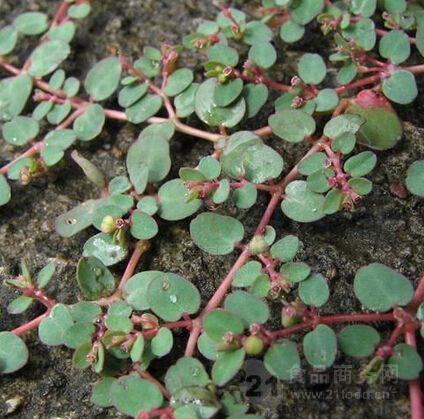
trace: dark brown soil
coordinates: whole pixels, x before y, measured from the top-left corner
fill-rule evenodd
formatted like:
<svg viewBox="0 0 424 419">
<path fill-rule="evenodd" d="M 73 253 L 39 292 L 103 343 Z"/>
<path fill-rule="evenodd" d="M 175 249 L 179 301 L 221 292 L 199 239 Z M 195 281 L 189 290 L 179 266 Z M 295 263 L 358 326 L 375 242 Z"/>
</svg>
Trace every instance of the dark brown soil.
<svg viewBox="0 0 424 419">
<path fill-rule="evenodd" d="M 395 149 L 379 154 L 379 163 L 371 178 L 375 184 L 373 193 L 364 199 L 353 212 L 340 213 L 313 224 L 300 224 L 287 220 L 278 211 L 271 222 L 280 236 L 289 232 L 299 235 L 303 243 L 301 257 L 319 272 L 330 278 L 332 301 L 325 307 L 326 312 L 351 312 L 360 308 L 351 290 L 355 269 L 370 262 L 381 262 L 398 270 L 415 281 L 424 268 L 423 222 L 424 202 L 410 195 L 401 200 L 390 193 L 391 185 L 402 180 L 409 163 L 424 156 L 424 122 L 423 118 L 424 100 L 422 94 L 413 105 L 399 110 L 405 122 L 405 137 Z M 12 202 L 0 209 L 0 277 L 4 279 L 17 273 L 20 259 L 26 257 L 35 272 L 53 258 L 59 264 L 59 272 L 49 290 L 56 300 L 66 303 L 74 302 L 80 297 L 75 280 L 75 269 L 83 244 L 94 231 L 86 231 L 71 239 L 61 239 L 52 228 L 54 217 L 96 193 L 91 185 L 69 160 L 48 179 L 39 180 L 25 187 L 14 186 Z M 129 56 L 137 58 L 145 45 L 159 46 L 162 41 L 176 43 L 194 28 L 199 17 L 212 18 L 217 11 L 210 0 L 94 0 L 92 16 L 81 23 L 74 44 L 74 54 L 64 67 L 69 75 L 82 76 L 95 61 L 106 56 L 110 47 L 118 46 Z M 10 418 L 67 418 L 118 417 L 116 410 L 96 408 L 90 402 L 91 385 L 97 378 L 88 371 L 79 371 L 71 368 L 71 351 L 61 348 L 48 348 L 40 343 L 35 332 L 25 336 L 31 354 L 29 364 L 17 373 L 1 378 L 0 417 L 5 416 L 8 406 L 6 400 L 16 399 L 19 405 Z M 259 396 L 252 398 L 252 412 L 258 412 L 269 418 L 364 418 L 395 418 L 407 416 L 409 411 L 407 385 L 390 382 L 368 386 L 351 383 L 345 384 L 335 381 L 333 370 L 321 376 L 321 384 L 267 385 L 262 381 Z M 211 257 L 202 252 L 192 243 L 188 231 L 188 221 L 163 225 L 161 234 L 154 242 L 152 251 L 142 261 L 141 269 L 158 269 L 182 274 L 198 286 L 206 302 L 231 266 L 232 257 Z M 124 172 L 123 155 L 142 128 L 109 122 L 100 139 L 79 148 L 111 177 Z M 200 157 L 210 152 L 211 146 L 177 134 L 172 145 L 174 163 L 172 176 L 181 165 L 195 165 Z M 52 13 L 58 2 L 43 0 L 0 0 L 0 28 L 24 10 L 40 10 Z M 8 330 L 41 313 L 41 308 L 37 306 L 24 315 L 12 317 L 6 313 L 6 306 L 15 293 L 5 287 L 0 287 L 1 311 L 0 330 Z M 285 52 L 280 69 L 288 67 L 299 52 L 325 49 L 316 30 L 303 41 Z M 263 195 L 255 209 L 237 213 L 249 231 L 253 230 L 267 201 Z M 272 139 L 273 145 L 284 153 L 287 168 L 303 151 Z M 33 42 L 25 40 L 14 60 L 17 64 L 31 49 Z M 1 143 L 0 163 L 8 162 L 13 151 Z M 254 1 L 233 1 L 247 9 L 255 5 Z M 340 356 L 336 365 L 349 365 L 351 361 Z M 256 127 L 262 126 L 266 120 L 263 116 L 251 124 Z M 186 56 L 185 61 L 195 65 L 193 57 Z M 308 372 L 309 381 L 316 378 Z M 384 332 L 384 325 L 376 325 Z"/>
</svg>

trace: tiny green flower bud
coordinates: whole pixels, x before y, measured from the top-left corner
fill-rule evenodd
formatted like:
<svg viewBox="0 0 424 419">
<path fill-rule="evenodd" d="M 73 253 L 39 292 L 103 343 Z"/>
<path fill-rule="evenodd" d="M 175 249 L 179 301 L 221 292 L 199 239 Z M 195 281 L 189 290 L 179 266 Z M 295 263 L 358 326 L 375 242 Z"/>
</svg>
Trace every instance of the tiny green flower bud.
<svg viewBox="0 0 424 419">
<path fill-rule="evenodd" d="M 295 310 L 291 307 L 284 307 L 282 311 L 281 322 L 283 327 L 289 327 L 293 326 L 301 321 L 301 317 L 297 315 Z"/>
<path fill-rule="evenodd" d="M 250 252 L 254 255 L 266 252 L 268 250 L 269 246 L 265 240 L 264 236 L 260 235 L 255 235 L 249 244 L 249 248 Z"/>
<path fill-rule="evenodd" d="M 116 229 L 116 225 L 115 220 L 112 216 L 108 215 L 107 215 L 103 218 L 100 229 L 103 233 L 109 234 L 107 233 L 113 233 Z"/>
<path fill-rule="evenodd" d="M 263 350 L 264 348 L 264 344 L 263 340 L 259 337 L 254 335 L 250 335 L 244 342 L 244 346 L 243 344 L 246 354 L 250 355 L 255 356 L 259 355 Z"/>
</svg>

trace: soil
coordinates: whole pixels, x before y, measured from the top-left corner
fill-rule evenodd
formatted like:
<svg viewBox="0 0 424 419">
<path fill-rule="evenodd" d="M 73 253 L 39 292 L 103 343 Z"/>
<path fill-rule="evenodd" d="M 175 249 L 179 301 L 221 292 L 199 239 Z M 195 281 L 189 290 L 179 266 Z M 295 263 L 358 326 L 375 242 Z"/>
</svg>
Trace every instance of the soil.
<svg viewBox="0 0 424 419">
<path fill-rule="evenodd" d="M 419 273 L 424 271 L 424 201 L 410 195 L 400 199 L 392 192 L 403 179 L 410 163 L 424 156 L 424 122 L 423 118 L 424 98 L 422 94 L 413 105 L 398 110 L 406 124 L 404 138 L 395 149 L 379 154 L 379 162 L 371 177 L 375 188 L 352 212 L 343 212 L 312 224 L 299 224 L 282 217 L 278 211 L 271 222 L 279 236 L 289 233 L 298 234 L 303 243 L 301 258 L 330 279 L 331 301 L 324 309 L 328 313 L 357 311 L 360 307 L 351 290 L 355 269 L 372 262 L 381 262 L 401 272 L 416 283 Z M 85 231 L 70 239 L 59 238 L 52 226 L 56 216 L 95 194 L 95 190 L 71 161 L 67 161 L 47 179 L 40 179 L 25 187 L 14 186 L 12 202 L 0 209 L 0 277 L 4 279 L 18 273 L 20 259 L 25 256 L 34 272 L 53 259 L 60 268 L 49 290 L 50 294 L 59 301 L 70 304 L 80 297 L 75 281 L 75 269 L 83 244 L 94 231 Z M 118 46 L 130 57 L 137 58 L 145 45 L 159 46 L 161 42 L 176 43 L 195 26 L 199 18 L 213 18 L 216 12 L 213 1 L 203 0 L 94 0 L 92 15 L 80 24 L 74 43 L 73 54 L 64 67 L 69 75 L 82 76 L 98 60 L 105 57 L 111 47 Z M 405 384 L 388 381 L 368 386 L 355 383 L 360 362 L 353 364 L 353 378 L 345 384 L 336 379 L 335 368 L 319 376 L 309 370 L 306 384 L 265 383 L 266 378 L 254 362 L 246 366 L 246 371 L 253 369 L 254 383 L 261 385 L 250 389 L 251 411 L 269 418 L 343 418 L 397 418 L 409 415 L 408 391 Z M 27 366 L 15 374 L 1 377 L 0 417 L 21 418 L 104 418 L 121 417 L 115 410 L 95 407 L 90 402 L 91 386 L 97 377 L 86 370 L 82 372 L 71 367 L 71 351 L 60 347 L 48 348 L 38 341 L 36 331 L 24 336 L 30 350 L 30 360 Z M 200 251 L 191 241 L 188 231 L 188 221 L 161 225 L 161 235 L 154 241 L 152 250 L 142 259 L 139 269 L 157 269 L 181 274 L 198 286 L 206 302 L 231 266 L 234 257 L 212 257 Z M 124 173 L 124 153 L 137 136 L 141 127 L 109 122 L 100 138 L 88 144 L 79 145 L 81 151 L 111 177 Z M 179 166 L 195 165 L 200 157 L 210 153 L 211 145 L 177 134 L 172 143 L 174 178 Z M 24 10 L 42 10 L 52 14 L 58 2 L 43 0 L 0 0 L 0 28 Z M 300 52 L 319 50 L 328 54 L 328 45 L 323 44 L 316 27 L 306 39 L 290 48 L 284 47 L 282 64 L 274 76 L 282 80 L 282 73 Z M 0 330 L 9 330 L 43 312 L 38 305 L 23 315 L 12 317 L 6 313 L 6 306 L 15 293 L 6 287 L 0 287 Z M 265 194 L 253 210 L 235 212 L 250 233 L 254 228 L 267 202 Z M 269 140 L 285 157 L 287 169 L 302 153 L 301 147 L 286 145 L 277 140 Z M 13 61 L 19 64 L 35 44 L 32 40 L 24 39 Z M 0 147 L 0 164 L 9 161 L 14 152 L 2 143 Z M 251 123 L 253 128 L 263 126 L 267 119 L 266 112 Z M 256 5 L 254 1 L 235 1 L 231 3 L 249 9 Z M 184 61 L 201 69 L 192 56 L 186 55 Z M 350 366 L 351 362 L 340 355 L 336 364 Z M 241 375 L 230 384 L 237 386 L 244 381 Z M 385 334 L 385 325 L 375 325 Z M 116 270 L 117 276 L 124 266 L 118 266 Z"/>
</svg>

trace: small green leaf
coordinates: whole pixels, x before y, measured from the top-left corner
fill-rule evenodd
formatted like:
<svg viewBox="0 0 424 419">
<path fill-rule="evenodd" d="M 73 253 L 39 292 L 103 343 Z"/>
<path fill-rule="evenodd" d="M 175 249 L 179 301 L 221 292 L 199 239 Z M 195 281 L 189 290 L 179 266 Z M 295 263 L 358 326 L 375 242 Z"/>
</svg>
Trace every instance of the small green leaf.
<svg viewBox="0 0 424 419">
<path fill-rule="evenodd" d="M 410 44 L 408 36 L 404 31 L 400 30 L 393 30 L 388 33 L 384 35 L 380 41 L 379 48 L 379 52 L 381 56 L 385 58 L 390 60 L 394 64 L 399 64 L 403 62 L 409 58 L 411 49 L 410 48 Z"/>
<path fill-rule="evenodd" d="M 74 131 L 69 129 L 63 129 L 57 130 L 49 132 L 44 139 L 44 143 L 46 147 L 54 146 L 64 150 L 68 149 L 76 140 L 76 135 Z"/>
<path fill-rule="evenodd" d="M 243 321 L 244 325 L 247 327 L 255 323 L 262 324 L 266 322 L 270 315 L 268 306 L 264 301 L 245 291 L 238 290 L 233 292 L 226 297 L 224 304 L 224 308 L 225 310 L 234 314 Z"/>
<path fill-rule="evenodd" d="M 43 13 L 37 12 L 28 12 L 19 15 L 14 21 L 14 25 L 19 32 L 26 35 L 37 35 L 42 33 L 46 30 L 48 26 L 47 19 L 47 15 Z"/>
<path fill-rule="evenodd" d="M 123 292 L 123 296 L 128 303 L 136 310 L 147 310 L 151 307 L 147 299 L 147 291 L 149 286 L 153 279 L 157 277 L 162 280 L 166 282 L 166 274 L 162 272 L 158 271 L 144 271 L 134 275 L 129 279 L 125 285 Z"/>
<path fill-rule="evenodd" d="M 141 123 L 145 121 L 156 114 L 160 110 L 162 106 L 162 100 L 160 96 L 152 94 L 147 94 L 130 107 L 125 111 L 129 121 L 135 124 Z"/>
<path fill-rule="evenodd" d="M 326 75 L 327 69 L 324 61 L 320 55 L 308 53 L 303 55 L 298 64 L 298 70 L 299 76 L 305 83 L 309 84 L 316 85 L 322 82 Z"/>
<path fill-rule="evenodd" d="M 363 196 L 369 194 L 372 190 L 372 182 L 367 179 L 363 178 L 358 178 L 354 177 L 356 178 L 351 178 L 348 182 L 349 187 L 355 192 L 358 194 Z"/>
<path fill-rule="evenodd" d="M 316 102 L 316 112 L 326 112 L 332 110 L 336 108 L 339 102 L 339 97 L 334 89 L 327 88 L 321 90 L 315 100 Z"/>
<path fill-rule="evenodd" d="M 33 301 L 33 298 L 22 295 L 16 298 L 9 303 L 7 307 L 7 312 L 10 314 L 18 314 L 22 313 L 28 309 L 31 305 Z"/>
<path fill-rule="evenodd" d="M 202 333 L 199 338 L 197 344 L 198 349 L 201 354 L 206 358 L 210 360 L 215 361 L 218 355 L 217 346 L 216 342 L 211 339 L 206 333 Z"/>
<path fill-rule="evenodd" d="M 225 178 L 219 181 L 219 185 L 212 195 L 212 199 L 215 204 L 220 204 L 224 202 L 228 199 L 230 193 L 230 189 L 231 189 L 229 180 Z"/>
<path fill-rule="evenodd" d="M 148 87 L 146 83 L 141 84 L 137 83 L 133 83 L 126 86 L 119 92 L 118 102 L 121 107 L 129 107 L 136 102 L 147 93 Z"/>
<path fill-rule="evenodd" d="M 295 343 L 285 339 L 275 343 L 269 348 L 264 357 L 264 364 L 266 369 L 273 375 L 282 380 L 287 380 L 285 381 L 293 380 L 300 372 L 300 359 L 297 348 Z"/>
<path fill-rule="evenodd" d="M 244 98 L 240 98 L 228 107 L 220 107 L 215 104 L 214 97 L 217 84 L 217 79 L 211 78 L 202 83 L 197 90 L 195 98 L 195 111 L 198 117 L 206 124 L 212 126 L 217 126 L 221 125 L 230 128 L 238 124 L 242 119 L 246 111 L 246 104 Z"/>
<path fill-rule="evenodd" d="M 90 300 L 96 300 L 103 296 L 112 292 L 115 288 L 115 280 L 113 276 L 106 266 L 98 259 L 94 257 L 84 257 L 79 260 L 77 268 L 77 280 L 81 290 L 85 297 Z"/>
<path fill-rule="evenodd" d="M 183 118 L 187 117 L 193 113 L 195 109 L 195 96 L 199 87 L 199 83 L 193 83 L 181 93 L 175 97 L 174 102 L 175 107 L 176 111 L 178 117 Z"/>
<path fill-rule="evenodd" d="M 67 329 L 73 325 L 73 321 L 68 307 L 62 304 L 56 304 L 53 308 L 50 313 L 47 317 L 43 319 L 38 328 L 39 332 L 39 337 L 42 342 L 47 345 L 52 346 L 62 345 L 64 342 L 64 336 Z"/>
<path fill-rule="evenodd" d="M 305 304 L 316 307 L 320 307 L 324 305 L 328 300 L 329 296 L 329 288 L 326 279 L 322 275 L 318 274 L 311 274 L 308 278 L 300 283 L 299 288 L 299 297 Z"/>
<path fill-rule="evenodd" d="M 315 172 L 324 168 L 326 164 L 327 156 L 324 152 L 318 152 L 302 160 L 301 161 L 298 166 L 299 172 L 304 175 L 309 175 Z"/>
<path fill-rule="evenodd" d="M 327 325 L 320 324 L 312 331 L 306 334 L 303 340 L 303 347 L 305 356 L 307 360 L 314 368 L 321 369 L 327 369 L 334 363 L 337 351 L 337 339 L 333 330 Z"/>
<path fill-rule="evenodd" d="M 359 130 L 361 126 L 365 121 L 361 116 L 354 114 L 344 114 L 333 118 L 327 122 L 324 128 L 324 135 L 330 138 L 335 138 L 342 134 L 346 133 L 350 133 L 355 134 Z"/>
<path fill-rule="evenodd" d="M 88 16 L 91 10 L 91 4 L 87 2 L 83 2 L 85 3 L 71 5 L 68 11 L 68 16 L 71 18 L 76 19 L 80 19 L 84 18 Z"/>
<path fill-rule="evenodd" d="M 214 94 L 214 101 L 217 106 L 224 107 L 229 105 L 235 101 L 240 95 L 243 89 L 243 81 L 240 79 L 235 79 L 228 82 L 224 84 L 218 84 L 215 89 Z"/>
<path fill-rule="evenodd" d="M 203 326 L 204 324 L 204 329 L 210 339 L 216 342 L 221 342 L 227 333 L 231 333 L 235 336 L 239 335 L 243 332 L 244 328 L 242 320 L 237 316 L 227 311 L 221 309 L 217 309 L 210 312 L 205 316 Z"/>
<path fill-rule="evenodd" d="M 379 263 L 374 263 L 359 269 L 355 275 L 354 286 L 354 291 L 356 296 L 364 307 L 371 310 L 382 312 L 387 311 L 397 305 L 403 306 L 407 304 L 411 301 L 413 294 L 413 288 L 410 282 L 402 275 L 388 267 Z"/>
<path fill-rule="evenodd" d="M 305 25 L 312 21 L 318 14 L 322 9 L 324 5 L 324 0 L 301 0 L 296 3 L 295 8 L 291 12 L 291 16 L 293 20 L 297 23 L 301 25 Z"/>
<path fill-rule="evenodd" d="M 147 292 L 147 300 L 152 311 L 161 318 L 166 321 L 178 321 L 184 313 L 193 314 L 199 309 L 200 303 L 200 296 L 199 292 L 195 286 L 181 276 L 171 273 L 167 273 L 165 277 L 161 276 L 155 276 L 149 284 Z"/>
<path fill-rule="evenodd" d="M 375 166 L 377 161 L 377 157 L 374 153 L 369 151 L 365 151 L 358 154 L 348 159 L 344 164 L 344 170 L 354 177 L 357 177 L 365 175 L 372 171 Z"/>
<path fill-rule="evenodd" d="M 55 264 L 54 262 L 50 262 L 50 263 L 43 267 L 39 272 L 37 276 L 37 286 L 40 288 L 45 288 L 48 284 L 52 278 L 53 275 L 55 271 Z"/>
<path fill-rule="evenodd" d="M 260 67 L 267 69 L 273 66 L 277 59 L 277 54 L 275 49 L 270 42 L 263 41 L 261 42 L 256 42 L 250 47 L 248 55 L 249 59 L 256 63 Z"/>
<path fill-rule="evenodd" d="M 409 104 L 417 97 L 418 93 L 417 87 L 414 75 L 410 72 L 406 70 L 397 70 L 392 73 L 391 76 L 383 80 L 382 89 L 383 92 L 386 97 L 396 103 L 401 104 Z"/>
<path fill-rule="evenodd" d="M 149 215 L 145 213 L 140 210 L 137 210 L 132 213 L 131 220 L 131 229 L 130 229 L 132 236 L 138 239 L 145 239 L 145 240 L 153 238 L 159 232 L 158 226 L 155 220 Z"/>
<path fill-rule="evenodd" d="M 178 69 L 169 76 L 164 92 L 168 96 L 172 97 L 182 92 L 193 82 L 194 76 L 192 70 L 186 68 Z"/>
<path fill-rule="evenodd" d="M 64 102 L 66 103 L 60 104 L 55 104 L 47 115 L 47 119 L 49 123 L 53 125 L 57 125 L 59 124 L 68 116 L 72 109 L 72 107 L 69 101 Z"/>
<path fill-rule="evenodd" d="M 11 191 L 10 186 L 4 176 L 0 174 L 0 206 L 4 205 L 10 201 L 11 197 Z"/>
<path fill-rule="evenodd" d="M 106 186 L 106 181 L 104 176 L 102 172 L 92 163 L 87 159 L 82 156 L 75 150 L 71 154 L 72 159 L 78 164 L 83 171 L 87 178 L 99 188 L 102 189 Z"/>
<path fill-rule="evenodd" d="M 93 139 L 98 136 L 101 132 L 103 128 L 105 121 L 105 115 L 103 109 L 100 105 L 96 104 L 89 104 L 85 110 L 85 112 L 74 121 L 73 128 L 78 138 L 83 141 L 89 141 Z"/>
<path fill-rule="evenodd" d="M 241 348 L 234 351 L 228 351 L 219 353 L 217 359 L 213 365 L 211 374 L 213 380 L 216 385 L 222 386 L 232 379 L 241 368 L 243 364 L 245 356 L 245 350 Z"/>
<path fill-rule="evenodd" d="M 413 380 L 419 377 L 419 375 L 423 368 L 423 363 L 421 357 L 413 347 L 409 345 L 404 343 L 400 343 L 393 347 L 395 354 L 389 358 L 388 365 L 392 367 L 394 375 L 399 378 L 405 380 Z"/>
<path fill-rule="evenodd" d="M 63 339 L 64 345 L 70 348 L 75 349 L 81 346 L 87 342 L 91 342 L 91 338 L 95 331 L 94 324 L 86 322 L 88 323 L 78 323 L 73 325 L 66 330 L 64 334 Z"/>
<path fill-rule="evenodd" d="M 233 193 L 233 198 L 234 202 L 238 208 L 243 209 L 247 209 L 253 206 L 257 199 L 257 190 L 254 185 L 250 183 L 246 183 L 243 187 L 236 189 Z"/>
<path fill-rule="evenodd" d="M 145 341 L 143 335 L 139 334 L 131 348 L 130 355 L 132 361 L 135 362 L 139 362 L 142 358 L 143 353 L 145 345 Z"/>
<path fill-rule="evenodd" d="M 208 49 L 208 57 L 210 61 L 220 63 L 225 66 L 229 66 L 233 67 L 237 66 L 239 59 L 237 51 L 235 49 L 222 44 L 217 44 Z"/>
<path fill-rule="evenodd" d="M 154 197 L 146 196 L 139 200 L 137 204 L 137 209 L 139 209 L 145 213 L 152 216 L 152 215 L 156 214 L 159 208 L 158 205 L 157 201 Z"/>
<path fill-rule="evenodd" d="M 2 133 L 4 140 L 8 143 L 16 146 L 23 146 L 36 137 L 39 131 L 39 125 L 38 121 L 28 117 L 21 116 L 17 116 L 10 121 L 5 123 L 2 128 Z"/>
<path fill-rule="evenodd" d="M 352 0 L 350 4 L 349 5 L 350 10 L 356 15 L 360 15 L 364 17 L 371 17 L 374 13 L 376 9 L 377 4 L 377 0 Z"/>
<path fill-rule="evenodd" d="M 249 261 L 244 265 L 236 271 L 232 285 L 234 287 L 247 287 L 252 285 L 257 278 L 261 276 L 262 272 L 262 266 L 260 262 L 256 261 Z"/>
<path fill-rule="evenodd" d="M 281 272 L 285 278 L 291 282 L 299 282 L 305 280 L 309 275 L 311 271 L 310 267 L 306 264 L 302 262 L 288 262 L 282 265 Z"/>
<path fill-rule="evenodd" d="M 277 112 L 276 114 L 270 116 L 269 123 L 274 134 L 281 138 L 290 142 L 299 142 L 311 135 L 315 132 L 316 126 L 314 119 L 306 113 L 300 110 L 285 110 Z"/>
<path fill-rule="evenodd" d="M 59 40 L 51 40 L 43 43 L 35 49 L 31 56 L 31 63 L 28 71 L 31 76 L 36 77 L 42 77 L 52 72 L 67 58 L 70 53 L 70 48 L 68 44 Z"/>
<path fill-rule="evenodd" d="M 380 335 L 373 327 L 366 325 L 351 325 L 343 328 L 339 335 L 340 348 L 346 355 L 360 358 L 372 355 L 380 341 Z"/>
<path fill-rule="evenodd" d="M 212 180 L 216 178 L 220 175 L 221 169 L 221 167 L 219 161 L 214 158 L 210 156 L 206 156 L 208 157 L 203 157 L 200 161 L 198 167 L 200 171 L 207 180 Z"/>
<path fill-rule="evenodd" d="M 100 381 L 96 383 L 93 387 L 92 395 L 90 401 L 98 406 L 103 407 L 113 407 L 113 402 L 111 396 L 111 388 L 114 383 L 117 379 L 112 377 L 103 377 Z"/>
<path fill-rule="evenodd" d="M 86 228 L 92 224 L 94 215 L 96 210 L 99 206 L 100 200 L 89 200 L 77 206 L 56 218 L 55 225 L 57 233 L 63 237 L 70 237 Z"/>
<path fill-rule="evenodd" d="M 265 85 L 260 83 L 258 84 L 249 83 L 244 85 L 242 94 L 246 102 L 246 107 L 247 109 L 246 114 L 246 118 L 251 118 L 256 116 L 266 102 L 268 97 L 268 89 Z"/>
<path fill-rule="evenodd" d="M 92 237 L 84 244 L 83 255 L 85 257 L 93 256 L 101 260 L 106 266 L 110 266 L 117 263 L 126 258 L 128 250 L 120 244 L 114 241 L 113 236 L 108 234 L 100 233 Z"/>
<path fill-rule="evenodd" d="M 158 213 L 161 218 L 169 221 L 173 221 L 183 219 L 195 213 L 200 207 L 203 202 L 199 199 L 195 199 L 189 200 L 189 192 L 181 179 L 174 179 L 167 182 L 161 186 L 158 192 L 159 204 L 159 211 Z"/>
<path fill-rule="evenodd" d="M 30 76 L 25 73 L 12 78 L 3 79 L 0 83 L 0 119 L 5 120 L 9 120 L 21 113 L 24 108 L 32 90 L 32 80 Z"/>
<path fill-rule="evenodd" d="M 406 180 L 405 179 L 407 189 L 412 193 L 420 197 L 424 197 L 424 160 L 420 160 L 415 162 L 408 168 Z"/>
<path fill-rule="evenodd" d="M 93 67 L 89 71 L 85 79 L 84 86 L 87 92 L 93 100 L 98 101 L 104 100 L 111 96 L 116 90 L 118 88 L 122 70 L 119 58 L 115 57 L 109 57 L 100 61 Z"/>
<path fill-rule="evenodd" d="M 244 229 L 242 224 L 237 220 L 231 217 L 225 216 L 210 212 L 206 212 L 199 215 L 190 222 L 190 233 L 193 240 L 201 249 L 211 254 L 218 255 L 222 255 L 230 253 L 233 251 L 235 244 L 241 241 L 244 235 Z"/>
<path fill-rule="evenodd" d="M 167 390 L 173 395 L 184 388 L 195 386 L 203 387 L 210 383 L 210 380 L 202 363 L 195 358 L 189 357 L 182 357 L 173 365 L 169 368 L 165 376 L 165 383 Z"/>
<path fill-rule="evenodd" d="M 310 191 L 305 181 L 293 181 L 286 187 L 286 197 L 282 202 L 281 206 L 283 213 L 294 221 L 303 222 L 312 222 L 323 218 L 325 214 L 323 212 L 324 197 L 320 194 Z"/>
<path fill-rule="evenodd" d="M 173 335 L 171 331 L 165 327 L 161 327 L 151 342 L 151 349 L 152 353 L 158 357 L 162 357 L 168 354 L 172 350 L 173 344 Z"/>
<path fill-rule="evenodd" d="M 6 331 L 2 331 L 0 334 L 0 374 L 7 374 L 12 373 L 22 368 L 27 362 L 29 357 L 28 350 L 23 340 L 18 336 L 11 332 Z"/>
<path fill-rule="evenodd" d="M 18 37 L 18 34 L 16 30 L 12 25 L 7 25 L 9 26 L 6 26 L 0 30 L 0 55 L 6 55 L 13 51 L 16 45 Z"/>
<path fill-rule="evenodd" d="M 156 385 L 147 380 L 141 379 L 134 375 L 127 375 L 129 376 L 124 376 L 113 382 L 110 389 L 111 398 L 115 407 L 122 413 L 129 416 L 136 417 L 140 411 L 149 411 L 156 408 L 159 408 L 163 402 L 163 398 L 162 394 Z"/>
<path fill-rule="evenodd" d="M 50 40 L 57 40 L 61 41 L 65 43 L 70 43 L 74 37 L 76 29 L 75 24 L 69 20 L 64 22 L 59 24 L 60 25 L 55 25 L 49 28 L 47 35 Z"/>
<path fill-rule="evenodd" d="M 404 0 L 384 0 L 384 7 L 387 12 L 392 13 L 399 13 L 404 12 L 407 6 L 407 2 Z"/>
<path fill-rule="evenodd" d="M 273 258 L 277 258 L 282 262 L 287 262 L 292 261 L 298 251 L 300 243 L 299 239 L 293 235 L 288 235 L 276 242 L 271 248 L 271 254 Z"/>
<path fill-rule="evenodd" d="M 147 168 L 147 181 L 155 183 L 164 179 L 169 173 L 171 166 L 169 143 L 166 137 L 158 133 L 146 133 L 143 131 L 136 142 L 132 145 L 128 151 L 126 163 L 131 180 L 136 188 L 137 193 L 143 193 L 146 185 L 145 172 Z"/>
<path fill-rule="evenodd" d="M 81 322 L 89 322 L 94 323 L 98 317 L 102 312 L 101 308 L 98 304 L 92 303 L 86 301 L 82 301 L 75 304 L 71 307 L 71 315 L 74 321 L 78 323 Z"/>
<path fill-rule="evenodd" d="M 92 350 L 92 346 L 91 342 L 86 342 L 75 350 L 75 351 L 72 358 L 72 366 L 75 368 L 83 370 L 83 369 L 87 369 L 91 364 L 88 359 L 87 357 L 91 351 Z"/>
<path fill-rule="evenodd" d="M 283 41 L 289 43 L 293 43 L 299 41 L 303 36 L 305 32 L 305 27 L 301 25 L 298 24 L 292 20 L 287 20 L 280 28 L 280 36 Z"/>
</svg>

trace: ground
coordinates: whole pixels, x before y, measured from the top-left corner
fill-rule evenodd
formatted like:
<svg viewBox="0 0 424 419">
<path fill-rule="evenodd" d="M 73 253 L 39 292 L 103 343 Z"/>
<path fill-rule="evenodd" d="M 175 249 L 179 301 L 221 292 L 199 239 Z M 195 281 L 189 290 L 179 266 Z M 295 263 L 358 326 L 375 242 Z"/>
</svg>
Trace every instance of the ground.
<svg viewBox="0 0 424 419">
<path fill-rule="evenodd" d="M 375 185 L 374 191 L 351 212 L 343 212 L 312 224 L 299 224 L 282 217 L 279 211 L 271 221 L 279 236 L 289 233 L 298 234 L 303 243 L 301 258 L 330 279 L 331 301 L 326 307 L 327 312 L 351 312 L 360 308 L 351 290 L 355 269 L 372 262 L 381 262 L 399 271 L 416 282 L 419 273 L 424 271 L 424 202 L 410 195 L 401 200 L 392 193 L 393 185 L 401 182 L 410 163 L 424 156 L 423 123 L 424 94 L 412 105 L 398 110 L 406 124 L 404 138 L 395 149 L 379 154 L 379 163 L 371 178 Z M 83 200 L 95 195 L 95 190 L 68 158 L 64 164 L 47 179 L 38 180 L 25 187 L 14 186 L 12 202 L 0 209 L 0 276 L 2 280 L 18 273 L 19 260 L 25 256 L 34 272 L 54 258 L 60 268 L 49 290 L 52 296 L 64 303 L 73 303 L 80 297 L 75 280 L 75 268 L 84 242 L 94 232 L 86 231 L 71 239 L 64 239 L 55 234 L 53 227 L 54 218 Z M 80 24 L 72 55 L 65 67 L 69 75 L 82 76 L 95 61 L 106 56 L 110 47 L 118 46 L 130 57 L 137 58 L 145 45 L 159 46 L 161 42 L 176 43 L 195 26 L 200 17 L 212 18 L 217 11 L 210 0 L 130 0 L 124 1 L 94 0 L 92 16 Z M 88 371 L 79 371 L 71 368 L 71 352 L 62 348 L 48 348 L 40 343 L 34 332 L 24 336 L 31 353 L 29 365 L 17 373 L 1 378 L 0 416 L 11 410 L 7 400 L 15 399 L 17 406 L 9 418 L 106 418 L 119 416 L 115 410 L 94 407 L 89 401 L 92 384 L 97 378 Z M 333 370 L 320 377 L 321 384 L 312 384 L 315 376 L 309 371 L 306 385 L 265 384 L 263 376 L 259 388 L 250 389 L 252 412 L 262 413 L 265 417 L 352 418 L 394 418 L 409 415 L 407 385 L 390 382 L 368 386 L 337 381 Z M 233 259 L 229 257 L 212 257 L 200 251 L 191 241 L 188 231 L 188 221 L 162 225 L 161 234 L 154 242 L 152 250 L 142 259 L 139 269 L 157 269 L 181 274 L 198 286 L 206 302 L 230 267 Z M 83 154 L 91 159 L 111 177 L 124 173 L 124 154 L 140 131 L 140 127 L 108 122 L 103 134 L 95 142 L 79 147 Z M 210 145 L 177 134 L 172 144 L 174 176 L 181 165 L 195 165 L 200 157 L 210 152 Z M 53 11 L 58 2 L 43 0 L 0 0 L 0 27 L 24 10 Z M 314 29 L 307 39 L 284 51 L 281 68 L 288 78 L 293 59 L 299 52 L 325 50 L 329 47 L 318 42 L 318 29 Z M 40 314 L 42 309 L 37 306 L 24 315 L 12 317 L 6 313 L 6 307 L 14 293 L 5 287 L 0 287 L 0 330 L 10 330 L 26 319 Z M 235 213 L 251 233 L 258 221 L 266 203 L 265 194 L 253 210 Z M 287 146 L 276 140 L 271 140 L 273 145 L 284 154 L 287 168 L 303 153 L 298 147 Z M 14 151 L 0 143 L 0 164 L 8 162 Z M 13 59 L 17 62 L 31 50 L 32 41 L 24 41 L 18 55 Z M 253 128 L 263 126 L 266 119 L 260 117 L 251 123 Z M 232 2 L 250 9 L 254 1 Z M 245 369 L 260 375 L 254 362 Z M 349 364 L 349 360 L 339 356 L 337 366 Z M 315 391 L 322 395 L 318 400 L 310 396 Z M 239 376 L 232 384 L 237 385 L 244 379 Z M 193 57 L 187 56 L 184 61 L 195 63 Z M 384 332 L 384 325 L 375 325 Z M 354 399 L 362 391 L 362 397 Z"/>
</svg>

